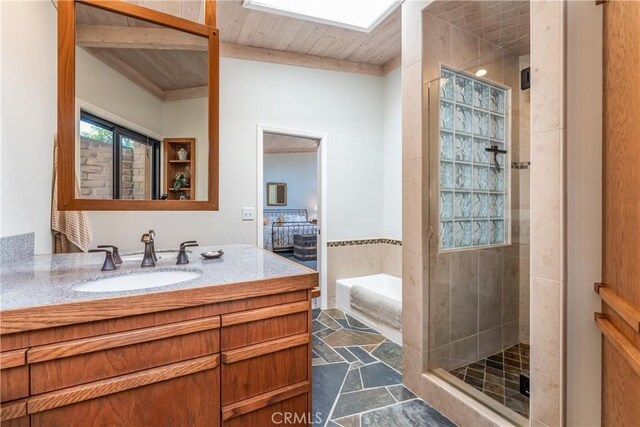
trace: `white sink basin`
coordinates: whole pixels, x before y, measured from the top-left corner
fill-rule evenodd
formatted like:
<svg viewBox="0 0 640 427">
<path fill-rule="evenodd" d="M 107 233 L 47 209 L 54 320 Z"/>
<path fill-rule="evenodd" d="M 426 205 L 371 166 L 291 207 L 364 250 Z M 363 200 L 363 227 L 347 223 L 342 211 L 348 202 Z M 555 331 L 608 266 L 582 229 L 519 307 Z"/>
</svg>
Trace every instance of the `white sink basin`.
<svg viewBox="0 0 640 427">
<path fill-rule="evenodd" d="M 186 271 L 163 271 L 159 272 L 154 272 L 124 275 L 96 280 L 78 285 L 72 289 L 82 292 L 114 292 L 152 288 L 170 285 L 194 279 L 198 277 L 201 273 Z"/>
</svg>

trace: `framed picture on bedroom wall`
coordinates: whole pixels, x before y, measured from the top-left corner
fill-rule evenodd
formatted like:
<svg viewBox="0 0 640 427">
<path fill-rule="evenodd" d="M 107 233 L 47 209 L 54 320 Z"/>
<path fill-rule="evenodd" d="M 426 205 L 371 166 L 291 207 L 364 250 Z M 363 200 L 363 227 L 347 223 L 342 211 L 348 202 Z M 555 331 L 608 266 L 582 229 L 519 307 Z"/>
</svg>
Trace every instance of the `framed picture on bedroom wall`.
<svg viewBox="0 0 640 427">
<path fill-rule="evenodd" d="M 270 182 L 266 184 L 267 198 L 267 206 L 287 206 L 287 183 L 280 183 Z"/>
</svg>

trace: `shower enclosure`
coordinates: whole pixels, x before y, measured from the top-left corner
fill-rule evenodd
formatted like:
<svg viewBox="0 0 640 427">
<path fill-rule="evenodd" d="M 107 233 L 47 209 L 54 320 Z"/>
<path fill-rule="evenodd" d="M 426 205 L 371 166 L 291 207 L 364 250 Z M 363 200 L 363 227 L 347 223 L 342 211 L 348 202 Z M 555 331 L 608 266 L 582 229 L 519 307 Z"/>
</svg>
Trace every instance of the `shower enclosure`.
<svg viewBox="0 0 640 427">
<path fill-rule="evenodd" d="M 518 424 L 526 424 L 529 411 L 528 390 L 529 356 L 529 230 L 529 92 L 520 88 L 520 71 L 528 66 L 529 55 L 516 55 L 443 21 L 438 23 L 432 16 L 430 25 L 425 26 L 425 72 L 429 82 L 426 86 L 428 139 L 430 164 L 429 187 L 430 263 L 428 288 L 428 369 L 450 382 Z M 450 51 L 435 49 L 429 45 L 443 40 L 442 34 L 448 32 L 467 50 L 461 51 L 450 45 Z"/>
</svg>

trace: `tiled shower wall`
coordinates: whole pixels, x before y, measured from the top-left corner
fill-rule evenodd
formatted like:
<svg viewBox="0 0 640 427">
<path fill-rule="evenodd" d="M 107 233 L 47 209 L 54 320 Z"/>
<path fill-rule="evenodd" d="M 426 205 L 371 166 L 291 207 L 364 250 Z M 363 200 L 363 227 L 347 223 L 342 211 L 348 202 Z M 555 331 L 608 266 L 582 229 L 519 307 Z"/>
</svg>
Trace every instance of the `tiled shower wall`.
<svg viewBox="0 0 640 427">
<path fill-rule="evenodd" d="M 498 352 L 520 341 L 520 270 L 526 266 L 520 256 L 521 228 L 520 173 L 523 169 L 512 169 L 510 182 L 512 225 L 512 244 L 504 247 L 469 250 L 438 254 L 438 239 L 434 237 L 430 241 L 429 288 L 429 367 L 447 369 L 465 364 Z M 424 16 L 423 63 L 423 79 L 427 82 L 437 78 L 440 64 L 449 65 L 473 73 L 480 68 L 487 69 L 486 79 L 511 87 L 511 162 L 520 162 L 520 59 L 506 51 L 429 14 L 428 7 Z M 437 174 L 438 132 L 437 97 L 430 91 L 429 137 L 430 151 L 430 170 L 431 194 L 436 194 L 434 185 L 439 179 Z M 438 199 L 433 196 L 429 202 L 430 209 L 429 222 L 433 230 L 438 230 Z M 430 87 L 437 89 L 438 81 Z"/>
</svg>

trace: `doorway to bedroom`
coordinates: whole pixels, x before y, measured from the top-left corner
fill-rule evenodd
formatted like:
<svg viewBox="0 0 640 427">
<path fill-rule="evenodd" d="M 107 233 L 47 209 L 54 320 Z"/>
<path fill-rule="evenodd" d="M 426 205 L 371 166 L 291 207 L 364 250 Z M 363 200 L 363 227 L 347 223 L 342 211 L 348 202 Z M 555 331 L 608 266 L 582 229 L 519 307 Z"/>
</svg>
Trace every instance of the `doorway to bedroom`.
<svg viewBox="0 0 640 427">
<path fill-rule="evenodd" d="M 258 246 L 319 272 L 320 295 L 313 303 L 314 307 L 326 307 L 327 301 L 327 244 L 326 240 L 327 230 L 327 196 L 326 192 L 327 168 L 327 137 L 324 132 L 261 124 L 257 125 L 257 217 L 256 226 Z"/>
<path fill-rule="evenodd" d="M 264 248 L 300 264 L 317 271 L 318 211 L 318 139 L 270 132 L 265 132 L 263 136 L 263 242 Z"/>
</svg>

